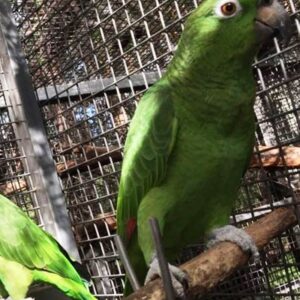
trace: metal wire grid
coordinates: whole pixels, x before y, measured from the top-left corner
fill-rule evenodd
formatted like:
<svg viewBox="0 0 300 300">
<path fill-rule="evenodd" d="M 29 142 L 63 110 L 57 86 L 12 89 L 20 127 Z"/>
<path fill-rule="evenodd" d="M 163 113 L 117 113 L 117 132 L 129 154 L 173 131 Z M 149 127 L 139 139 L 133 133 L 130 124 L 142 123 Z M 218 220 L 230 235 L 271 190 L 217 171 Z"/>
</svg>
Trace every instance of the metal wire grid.
<svg viewBox="0 0 300 300">
<path fill-rule="evenodd" d="M 6 74 L 2 67 L 2 63 L 1 61 L 0 70 L 0 193 L 6 195 L 12 200 L 37 223 L 43 227 L 44 223 L 43 219 L 37 199 L 35 186 L 30 172 L 28 166 L 27 156 L 22 145 L 23 139 L 16 134 L 16 127 L 25 121 L 20 120 L 17 122 L 14 118 L 14 114 L 12 110 L 12 106 L 9 95 L 9 90 L 6 79 Z"/>
<path fill-rule="evenodd" d="M 166 1 L 129 0 L 125 1 L 100 0 L 28 1 L 12 1 L 12 2 L 37 95 L 40 102 L 47 133 L 64 191 L 70 216 L 82 259 L 90 269 L 93 277 L 93 292 L 100 298 L 120 298 L 122 293 L 124 275 L 117 258 L 117 253 L 112 239 L 116 226 L 114 218 L 122 149 L 129 123 L 138 101 L 145 91 L 161 74 L 172 56 L 172 52 L 182 30 L 184 19 L 197 4 L 194 0 Z M 283 157 L 283 146 L 296 145 L 299 139 L 299 24 L 298 17 L 300 4 L 298 0 L 284 2 L 287 9 L 293 17 L 295 28 L 293 40 L 287 47 L 277 40 L 255 61 L 254 69 L 258 83 L 256 111 L 258 123 L 257 146 L 267 145 L 279 150 Z M 277 299 L 299 299 L 299 275 L 297 253 L 299 249 L 297 231 L 290 231 L 275 240 L 263 251 L 261 265 L 251 265 L 240 271 L 212 293 L 209 299 Z M 260 214 L 275 206 L 292 205 L 297 202 L 299 169 L 286 167 L 271 169 L 259 168 L 249 170 L 233 215 L 233 221 L 242 227 L 251 222 Z M 257 147 L 257 153 L 263 155 L 264 149 Z"/>
</svg>

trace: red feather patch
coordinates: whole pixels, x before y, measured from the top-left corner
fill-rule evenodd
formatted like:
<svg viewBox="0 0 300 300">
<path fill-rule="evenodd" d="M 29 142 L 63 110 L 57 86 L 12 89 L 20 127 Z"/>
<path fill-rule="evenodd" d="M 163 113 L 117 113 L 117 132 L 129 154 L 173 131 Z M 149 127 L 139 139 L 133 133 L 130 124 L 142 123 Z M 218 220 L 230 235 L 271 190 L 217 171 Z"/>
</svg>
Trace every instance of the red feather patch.
<svg viewBox="0 0 300 300">
<path fill-rule="evenodd" d="M 136 225 L 137 223 L 135 218 L 132 218 L 127 221 L 126 229 L 127 239 L 130 240 L 136 228 Z"/>
</svg>

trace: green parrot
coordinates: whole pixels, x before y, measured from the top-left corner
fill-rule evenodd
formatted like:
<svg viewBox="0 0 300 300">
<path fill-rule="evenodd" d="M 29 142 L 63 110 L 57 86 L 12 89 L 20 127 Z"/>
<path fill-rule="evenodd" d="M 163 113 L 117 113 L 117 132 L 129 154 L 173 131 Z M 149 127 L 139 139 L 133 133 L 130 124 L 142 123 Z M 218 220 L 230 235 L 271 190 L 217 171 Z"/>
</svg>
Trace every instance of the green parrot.
<svg viewBox="0 0 300 300">
<path fill-rule="evenodd" d="M 251 67 L 254 57 L 263 41 L 278 32 L 284 32 L 288 21 L 288 16 L 276 0 L 204 0 L 188 19 L 173 58 L 162 78 L 151 87 L 140 101 L 130 125 L 125 145 L 117 205 L 117 232 L 123 240 L 128 252 L 129 258 L 140 282 L 144 282 L 148 270 L 147 279 L 153 277 L 155 250 L 148 221 L 150 217 L 156 217 L 159 223 L 166 257 L 172 263 L 185 246 L 196 242 L 213 230 L 228 223 L 229 217 L 240 186 L 241 179 L 248 165 L 255 141 L 255 117 L 253 108 L 255 96 L 255 84 Z M 224 231 L 219 234 L 219 240 L 236 240 Z M 255 250 L 255 246 L 241 247 Z M 127 284 L 125 295 L 130 291 Z"/>
<path fill-rule="evenodd" d="M 49 284 L 60 290 L 70 298 L 78 300 L 97 300 L 87 289 L 85 285 L 87 283 L 75 269 L 79 270 L 78 263 L 72 261 L 66 252 L 52 236 L 39 227 L 18 207 L 13 202 L 1 195 L 0 196 L 0 296 L 5 297 L 9 296 L 14 300 L 20 300 L 25 298 L 31 284 L 35 282 L 41 282 Z M 87 275 L 82 273 L 83 277 Z"/>
</svg>

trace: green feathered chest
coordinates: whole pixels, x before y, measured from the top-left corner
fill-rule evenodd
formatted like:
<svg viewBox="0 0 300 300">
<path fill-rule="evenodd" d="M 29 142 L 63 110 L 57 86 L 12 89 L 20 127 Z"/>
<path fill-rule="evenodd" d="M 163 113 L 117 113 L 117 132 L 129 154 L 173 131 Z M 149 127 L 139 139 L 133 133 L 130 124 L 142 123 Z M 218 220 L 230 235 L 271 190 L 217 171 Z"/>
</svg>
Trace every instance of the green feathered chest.
<svg viewBox="0 0 300 300">
<path fill-rule="evenodd" d="M 193 169 L 195 165 L 200 168 L 207 168 L 213 169 L 214 164 L 220 170 L 227 165 L 227 169 L 232 164 L 238 167 L 240 165 L 243 171 L 245 168 L 245 160 L 249 159 L 249 151 L 252 151 L 254 141 L 255 123 L 255 118 L 253 108 L 255 94 L 251 78 L 248 80 L 237 82 L 237 80 L 222 85 L 218 82 L 210 83 L 203 83 L 199 88 L 187 88 L 179 95 L 175 95 L 173 100 L 176 117 L 178 120 L 178 130 L 175 147 L 173 152 L 174 156 L 170 160 L 185 162 L 183 165 L 190 165 Z"/>
<path fill-rule="evenodd" d="M 206 233 L 214 227 L 218 227 L 226 224 L 235 201 L 242 177 L 247 167 L 254 144 L 255 125 L 252 104 L 253 100 L 244 98 L 245 103 L 236 104 L 230 107 L 214 105 L 209 106 L 192 111 L 183 106 L 177 108 L 178 128 L 176 143 L 170 157 L 167 178 L 164 187 L 168 192 L 170 206 L 166 208 L 165 221 L 166 247 L 170 246 L 174 247 L 172 240 L 180 241 L 177 247 L 198 241 L 200 236 Z M 173 225 L 180 220 L 183 226 L 177 227 Z M 176 199 L 174 202 L 171 198 Z"/>
</svg>

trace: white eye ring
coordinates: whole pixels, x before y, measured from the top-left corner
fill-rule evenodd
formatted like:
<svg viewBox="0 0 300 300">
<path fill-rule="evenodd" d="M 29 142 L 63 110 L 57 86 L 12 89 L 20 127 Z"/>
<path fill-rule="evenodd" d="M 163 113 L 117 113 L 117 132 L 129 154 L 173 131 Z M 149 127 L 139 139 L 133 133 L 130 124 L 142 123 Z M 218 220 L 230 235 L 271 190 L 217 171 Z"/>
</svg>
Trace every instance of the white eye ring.
<svg viewBox="0 0 300 300">
<path fill-rule="evenodd" d="M 217 3 L 217 4 L 214 11 L 215 11 L 215 15 L 222 19 L 226 19 L 231 18 L 239 14 L 242 9 L 242 8 L 238 0 L 222 0 Z M 226 5 L 233 5 L 234 7 L 234 11 L 230 14 L 231 13 L 227 14 L 224 11 L 225 4 Z"/>
</svg>

